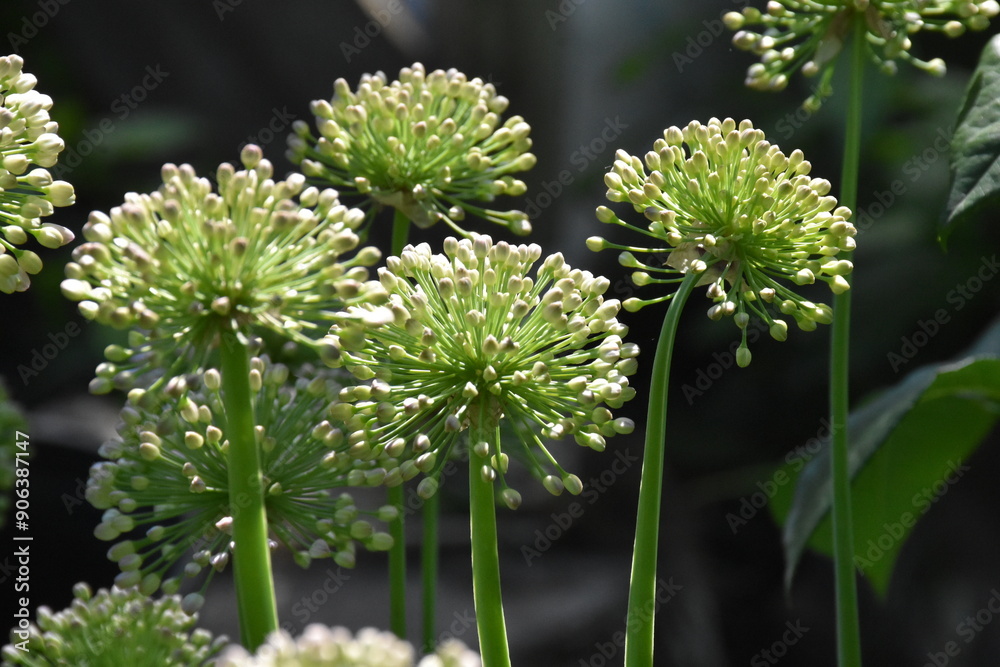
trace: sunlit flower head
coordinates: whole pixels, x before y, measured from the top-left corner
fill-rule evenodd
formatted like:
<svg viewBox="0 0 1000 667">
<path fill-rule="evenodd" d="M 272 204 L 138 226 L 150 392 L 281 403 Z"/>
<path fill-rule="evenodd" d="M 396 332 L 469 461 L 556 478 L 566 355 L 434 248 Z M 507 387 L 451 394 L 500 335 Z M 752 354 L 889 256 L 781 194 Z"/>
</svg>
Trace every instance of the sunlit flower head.
<svg viewBox="0 0 1000 667">
<path fill-rule="evenodd" d="M 45 606 L 37 608 L 37 624 L 31 624 L 26 644 L 15 628 L 11 635 L 11 643 L 3 648 L 4 665 L 35 667 L 54 665 L 85 665 L 89 667 L 121 667 L 127 665 L 154 665 L 168 667 L 200 667 L 214 664 L 213 659 L 228 641 L 224 636 L 213 639 L 212 634 L 204 629 L 196 629 L 197 616 L 185 610 L 185 605 L 178 596 L 166 596 L 155 600 L 134 590 L 100 589 L 94 594 L 86 583 L 79 583 L 73 588 L 74 600 L 68 608 L 55 613 Z"/>
<path fill-rule="evenodd" d="M 241 647 L 234 645 L 228 648 L 217 663 L 218 667 L 415 667 L 415 652 L 412 645 L 391 633 L 365 627 L 355 634 L 343 627 L 332 628 L 318 624 L 309 624 L 299 638 L 293 638 L 283 630 L 271 634 L 253 656 Z M 434 654 L 424 657 L 416 667 L 480 667 L 481 663 L 477 654 L 469 650 L 460 642 L 454 640 L 444 645 Z"/>
<path fill-rule="evenodd" d="M 501 122 L 500 118 L 509 103 L 492 85 L 454 70 L 428 72 L 418 63 L 401 71 L 399 79 L 390 83 L 383 72 L 364 76 L 355 92 L 343 78 L 335 82 L 333 99 L 312 102 L 319 137 L 314 137 L 305 121 L 296 121 L 287 156 L 311 179 L 333 185 L 345 193 L 365 195 L 379 204 L 396 208 L 418 227 L 426 228 L 442 220 L 460 235 L 468 235 L 460 224 L 468 213 L 504 226 L 519 235 L 531 232 L 527 214 L 520 211 L 501 211 L 480 207 L 475 202 L 491 203 L 499 195 L 521 196 L 527 189 L 513 174 L 529 169 L 537 162 L 531 153 L 530 126 L 518 115 Z"/>
<path fill-rule="evenodd" d="M 369 246 L 346 258 L 360 244 L 356 229 L 363 222 L 364 212 L 341 205 L 334 190 L 307 187 L 301 174 L 274 181 L 272 164 L 251 144 L 242 150 L 242 171 L 224 163 L 216 173 L 216 188 L 208 178 L 199 178 L 191 166 L 166 164 L 162 169 L 163 185 L 151 194 L 129 193 L 109 214 L 93 212 L 83 230 L 87 242 L 75 248 L 62 285 L 64 295 L 77 302 L 84 317 L 113 327 L 141 329 L 126 345 L 111 347 L 91 389 L 97 392 L 151 383 L 137 381 L 142 374 L 173 376 L 205 369 L 222 332 L 267 333 L 308 345 L 330 326 L 322 321 L 350 300 L 369 298 L 368 268 L 381 258 L 378 250 Z M 168 371 L 156 367 L 158 363 L 169 363 Z"/>
<path fill-rule="evenodd" d="M 802 330 L 810 330 L 832 321 L 832 309 L 800 296 L 793 288 L 817 282 L 825 282 L 835 294 L 848 290 L 852 262 L 837 255 L 854 249 L 856 230 L 849 221 L 851 210 L 837 205 L 828 181 L 808 176 L 811 166 L 798 149 L 786 156 L 748 121 L 710 119 L 707 125 L 694 121 L 684 128 L 669 127 L 642 160 L 618 150 L 612 171 L 605 176 L 610 201 L 628 203 L 645 217 L 643 228 L 623 221 L 607 207 L 598 207 L 598 219 L 641 233 L 652 240 L 649 245 L 620 245 L 595 236 L 587 240 L 591 250 L 621 249 L 620 264 L 637 270 L 632 276 L 636 285 L 665 285 L 681 282 L 674 274 L 698 273 L 713 303 L 707 314 L 714 320 L 731 315 L 744 336 L 736 358 L 742 367 L 750 363 L 746 327 L 753 315 L 765 320 L 774 339 L 785 340 L 788 326 L 783 319 L 773 317 L 767 306 L 794 320 Z M 649 299 L 630 298 L 623 304 L 629 311 L 673 298 L 672 290 Z M 641 261 L 635 253 L 648 256 Z"/>
<path fill-rule="evenodd" d="M 572 436 L 579 445 L 603 451 L 606 437 L 633 430 L 631 420 L 613 417 L 608 408 L 619 408 L 636 393 L 626 378 L 636 370 L 637 347 L 622 340 L 628 329 L 616 319 L 621 303 L 603 298 L 610 281 L 568 266 L 560 253 L 546 257 L 533 276 L 529 275 L 542 253 L 539 245 L 511 245 L 479 234 L 470 239 L 445 239 L 444 254 L 433 254 L 427 244 L 406 247 L 400 257 L 390 257 L 378 277 L 389 295 L 387 323 L 366 328 L 353 310 L 372 311 L 376 308 L 366 304 L 347 311 L 348 318 L 333 326 L 329 337 L 331 362 L 348 368 L 363 384 L 345 392 L 331 410 L 346 422 L 348 440 L 370 448 L 373 455 L 401 456 L 430 477 L 421 482 L 421 493 L 434 493 L 436 476 L 462 431 L 478 420 L 510 427 L 512 449 L 552 493 L 581 491 L 580 480 L 564 470 L 542 442 Z M 507 505 L 517 506 L 519 496 L 502 481 L 509 461 L 498 440 L 471 442 L 480 457 L 489 457 L 493 465 L 484 474 L 489 481 L 499 477 Z"/>
<path fill-rule="evenodd" d="M 57 248 L 71 242 L 74 236 L 70 230 L 57 224 L 41 222 L 41 218 L 53 215 L 54 208 L 72 205 L 75 200 L 74 188 L 67 182 L 53 179 L 47 168 L 55 165 L 65 143 L 58 135 L 58 124 L 50 119 L 51 97 L 35 91 L 36 77 L 23 71 L 23 59 L 17 55 L 0 56 L 0 291 L 7 293 L 26 290 L 30 284 L 30 275 L 40 272 L 43 264 L 36 252 L 16 247 L 25 243 L 30 235 L 45 248 Z"/>
<path fill-rule="evenodd" d="M 200 383 L 178 399 L 136 389 L 131 392 L 129 405 L 122 411 L 118 437 L 104 444 L 99 453 L 107 460 L 93 465 L 85 494 L 89 502 L 105 512 L 94 533 L 99 539 L 115 542 L 107 554 L 122 570 L 115 583 L 123 587 L 137 586 L 147 595 L 162 587 L 168 593 L 176 592 L 184 579 L 202 578 L 202 592 L 215 572 L 223 569 L 230 559 L 233 505 L 241 500 L 229 496 L 227 420 L 220 393 L 221 373 L 211 368 L 202 375 Z M 361 461 L 352 456 L 343 431 L 325 416 L 341 389 L 332 371 L 304 368 L 298 378 L 289 379 L 289 368 L 260 358 L 251 359 L 250 384 L 255 393 L 254 411 L 257 443 L 261 450 L 267 518 L 273 542 L 289 549 L 299 564 L 306 567 L 312 559 L 330 557 L 343 567 L 353 567 L 358 543 L 374 551 L 391 547 L 391 537 L 375 529 L 369 518 L 387 521 L 397 516 L 394 508 L 359 509 L 345 488 L 376 486 L 401 475 L 398 470 L 388 470 L 375 461 Z M 186 559 L 182 572 L 172 566 Z"/>
<path fill-rule="evenodd" d="M 946 64 L 939 58 L 921 60 L 911 53 L 911 37 L 925 29 L 956 38 L 967 30 L 983 31 L 1000 11 L 1000 4 L 993 0 L 769 0 L 763 12 L 753 7 L 726 14 L 723 21 L 729 28 L 737 31 L 733 38 L 733 45 L 761 56 L 761 61 L 748 69 L 746 83 L 749 87 L 764 90 L 783 90 L 796 69 L 800 69 L 807 77 L 819 76 L 819 82 L 804 106 L 814 111 L 830 93 L 835 60 L 848 36 L 855 17 L 862 13 L 866 29 L 866 43 L 870 56 L 886 73 L 895 74 L 900 59 L 934 75 L 944 75 Z"/>
</svg>

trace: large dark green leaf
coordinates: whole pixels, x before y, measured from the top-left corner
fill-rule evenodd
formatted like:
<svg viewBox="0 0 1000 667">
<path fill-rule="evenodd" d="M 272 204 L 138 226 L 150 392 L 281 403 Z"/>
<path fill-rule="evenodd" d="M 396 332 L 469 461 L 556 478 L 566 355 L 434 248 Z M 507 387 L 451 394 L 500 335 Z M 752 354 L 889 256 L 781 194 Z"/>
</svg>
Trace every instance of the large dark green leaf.
<svg viewBox="0 0 1000 667">
<path fill-rule="evenodd" d="M 920 367 L 853 413 L 848 421 L 855 551 L 855 563 L 881 594 L 886 590 L 897 555 L 916 521 L 962 479 L 964 462 L 1000 416 L 1000 324 L 995 325 L 974 347 L 954 361 Z M 832 555 L 830 472 L 828 451 L 825 447 L 798 472 L 796 483 L 783 486 L 770 503 L 774 513 L 783 521 L 786 562 L 786 584 L 790 585 L 798 561 L 806 547 Z M 794 477 L 793 465 L 785 472 Z"/>
<path fill-rule="evenodd" d="M 942 245 L 956 225 L 962 224 L 985 206 L 1000 204 L 1000 35 L 993 38 L 985 48 L 969 86 L 957 122 L 952 142 L 951 163 L 952 184 L 948 202 L 939 235 Z"/>
</svg>

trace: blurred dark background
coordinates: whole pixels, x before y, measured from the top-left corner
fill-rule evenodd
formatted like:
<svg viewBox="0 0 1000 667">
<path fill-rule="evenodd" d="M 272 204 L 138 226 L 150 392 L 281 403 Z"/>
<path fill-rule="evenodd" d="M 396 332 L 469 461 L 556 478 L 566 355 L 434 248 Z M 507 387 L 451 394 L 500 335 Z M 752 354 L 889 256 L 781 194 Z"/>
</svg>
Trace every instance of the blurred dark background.
<svg viewBox="0 0 1000 667">
<path fill-rule="evenodd" d="M 732 1 L 675 2 L 584 0 L 397 0 L 134 2 L 99 0 L 4 1 L 0 6 L 0 51 L 20 53 L 55 105 L 52 113 L 67 144 L 61 177 L 74 183 L 79 203 L 51 218 L 79 232 L 89 212 L 121 204 L 124 192 L 156 189 L 163 162 L 190 162 L 201 175 L 238 158 L 239 146 L 251 140 L 285 173 L 284 140 L 294 119 L 310 120 L 309 101 L 330 96 L 337 76 L 355 84 L 363 73 L 384 70 L 391 79 L 417 59 L 430 69 L 454 67 L 492 82 L 530 124 L 539 164 L 527 175 L 528 203 L 510 202 L 536 214 L 531 240 L 581 266 L 610 277 L 619 299 L 634 293 L 612 253 L 590 254 L 583 241 L 604 230 L 592 213 L 604 200 L 603 178 L 617 148 L 642 156 L 666 127 L 714 117 L 749 118 L 787 152 L 798 147 L 838 191 L 846 85 L 838 79 L 834 97 L 813 117 L 798 110 L 810 83 L 799 76 L 778 96 L 746 90 L 741 83 L 752 56 L 734 49 L 718 17 L 747 3 Z M 786 453 L 816 435 L 826 414 L 827 330 L 791 333 L 787 342 L 757 341 L 749 369 L 731 367 L 735 326 L 709 322 L 697 294 L 684 316 L 673 372 L 660 570 L 664 584 L 675 592 L 658 616 L 657 665 L 834 665 L 832 571 L 827 558 L 807 555 L 790 595 L 783 592 L 780 529 L 765 510 L 734 532 L 726 518 L 771 475 Z M 868 215 L 856 256 L 851 386 L 856 401 L 891 384 L 918 365 L 950 358 L 970 344 L 998 313 L 1000 283 L 990 281 L 958 311 L 946 297 L 1000 247 L 1000 228 L 990 216 L 954 234 L 945 253 L 935 239 L 948 188 L 947 158 L 934 141 L 950 133 L 965 86 L 989 34 L 969 34 L 954 42 L 923 34 L 914 39 L 917 56 L 946 58 L 950 72 L 938 80 L 904 65 L 894 78 L 867 71 L 860 206 Z M 594 500 L 552 497 L 530 480 L 519 481 L 526 502 L 518 512 L 500 511 L 506 613 L 515 665 L 608 665 L 622 662 L 616 634 L 623 630 L 639 466 L 644 395 L 662 309 L 624 316 L 646 360 L 635 380 L 640 397 L 624 410 L 640 424 L 634 437 L 618 437 L 602 456 L 568 445 L 558 455 L 565 466 L 604 488 Z M 111 432 L 123 397 L 90 397 L 85 390 L 103 349 L 117 335 L 84 321 L 58 289 L 71 248 L 41 252 L 46 268 L 27 293 L 1 296 L 6 314 L 0 329 L 0 372 L 29 416 L 32 447 L 32 605 L 66 606 L 74 581 L 109 586 L 116 570 L 91 532 L 99 514 L 82 501 L 84 483 L 98 446 Z M 999 444 L 996 431 L 968 463 L 972 471 L 920 523 L 903 552 L 885 600 L 860 581 L 866 664 L 923 666 L 956 635 L 956 624 L 984 607 L 1000 583 Z M 367 557 L 346 577 L 319 564 L 303 572 L 279 555 L 281 619 L 296 633 L 305 622 L 388 626 L 383 560 Z M 440 629 L 474 645 L 463 479 L 446 484 Z M 1000 622 L 985 626 L 947 665 L 996 665 L 1000 659 Z M 887 358 L 940 307 L 952 317 L 907 366 L 894 369 Z M 201 619 L 212 630 L 237 635 L 222 580 Z M 576 501 L 584 510 L 565 530 L 558 519 Z M 436 227 L 413 236 L 437 244 L 446 232 Z M 4 599 L 12 598 L 9 569 L 0 571 Z M 61 349 L 51 360 L 40 354 L 50 342 Z M 420 521 L 410 520 L 415 555 Z M 415 613 L 418 571 L 411 570 Z"/>
</svg>

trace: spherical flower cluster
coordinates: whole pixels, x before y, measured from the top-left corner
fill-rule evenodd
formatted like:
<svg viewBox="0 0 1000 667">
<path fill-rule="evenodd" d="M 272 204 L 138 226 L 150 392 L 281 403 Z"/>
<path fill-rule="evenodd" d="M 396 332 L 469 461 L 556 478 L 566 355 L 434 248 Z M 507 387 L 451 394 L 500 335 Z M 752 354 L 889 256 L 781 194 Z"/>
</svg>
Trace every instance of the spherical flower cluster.
<svg viewBox="0 0 1000 667">
<path fill-rule="evenodd" d="M 748 69 L 746 85 L 761 90 L 781 90 L 786 86 L 790 75 L 799 67 L 806 76 L 820 75 L 819 85 L 806 103 L 806 109 L 815 110 L 830 92 L 835 60 L 858 13 L 866 28 L 866 42 L 870 56 L 888 74 L 896 73 L 896 60 L 908 62 L 932 74 L 943 76 L 946 64 L 938 57 L 925 62 L 911 54 L 911 37 L 922 30 L 930 30 L 955 38 L 969 29 L 980 31 L 988 27 L 991 19 L 1000 14 L 1000 4 L 993 0 L 781 0 L 768 0 L 765 12 L 752 7 L 724 15 L 724 23 L 736 33 L 732 41 L 735 46 L 760 56 L 761 61 Z"/>
<path fill-rule="evenodd" d="M 55 207 L 65 207 L 74 203 L 75 195 L 72 185 L 64 181 L 54 180 L 47 168 L 55 165 L 65 143 L 58 135 L 58 124 L 50 119 L 51 98 L 34 90 L 37 81 L 36 77 L 23 71 L 23 60 L 19 55 L 0 56 L 0 291 L 7 293 L 26 290 L 30 284 L 30 275 L 38 273 L 43 264 L 35 252 L 15 247 L 25 243 L 30 235 L 45 248 L 57 248 L 71 242 L 74 237 L 71 231 L 60 225 L 41 222 L 41 218 L 52 215 Z"/>
<path fill-rule="evenodd" d="M 10 494 L 15 485 L 17 467 L 28 470 L 23 464 L 17 466 L 16 461 L 24 458 L 30 454 L 30 448 L 24 444 L 28 441 L 18 433 L 26 427 L 24 418 L 17 406 L 8 398 L 8 394 L 5 384 L 0 380 L 0 528 L 4 526 L 10 502 Z"/>
<path fill-rule="evenodd" d="M 787 322 L 773 318 L 763 304 L 770 304 L 782 314 L 793 318 L 801 329 L 810 330 L 832 321 L 832 309 L 805 299 L 787 286 L 825 282 L 835 294 L 850 289 L 845 277 L 854 268 L 849 260 L 837 258 L 839 253 L 854 250 L 856 230 L 849 221 L 851 210 L 838 206 L 827 180 L 809 177 L 811 166 L 798 149 L 786 156 L 746 119 L 738 125 L 731 119 L 712 119 L 705 125 L 693 120 L 686 128 L 669 127 L 642 160 L 619 150 L 612 171 L 605 176 L 610 202 L 628 202 L 647 219 L 645 229 L 620 220 L 608 207 L 598 207 L 597 216 L 602 222 L 616 224 L 644 234 L 656 242 L 650 247 L 617 245 L 597 236 L 587 240 L 591 250 L 621 249 L 620 264 L 637 269 L 632 278 L 637 285 L 677 283 L 682 279 L 656 276 L 692 272 L 703 274 L 698 284 L 708 284 L 708 295 L 714 303 L 707 313 L 712 320 L 731 315 L 744 336 L 736 358 L 742 367 L 751 361 L 746 341 L 750 316 L 757 315 L 769 325 L 771 336 L 780 341 L 787 337 Z M 672 298 L 672 292 L 648 300 L 630 299 L 623 304 L 629 311 Z M 636 252 L 652 255 L 645 263 L 634 256 Z"/>
<path fill-rule="evenodd" d="M 460 433 L 478 421 L 510 426 L 516 436 L 510 446 L 552 493 L 581 491 L 580 479 L 565 472 L 541 441 L 572 436 L 578 444 L 602 451 L 607 437 L 634 429 L 631 420 L 613 417 L 608 408 L 619 408 L 636 394 L 626 378 L 636 370 L 637 346 L 621 341 L 628 328 L 616 320 L 621 303 L 603 298 L 610 281 L 568 266 L 560 253 L 545 258 L 533 279 L 528 274 L 542 254 L 538 245 L 494 244 L 489 236 L 475 235 L 470 239 L 446 238 L 443 255 L 433 254 L 427 244 L 406 247 L 400 257 L 390 257 L 378 277 L 389 295 L 390 320 L 382 326 L 366 327 L 354 311 L 374 309 L 368 304 L 349 309 L 344 320 L 334 324 L 329 335 L 331 363 L 348 368 L 363 384 L 345 391 L 331 410 L 345 421 L 348 441 L 370 449 L 373 455 L 389 454 L 411 460 L 421 471 L 431 474 L 417 489 L 425 495 L 434 493 L 437 477 Z M 519 496 L 502 481 L 509 461 L 497 438 L 493 443 L 477 440 L 471 443 L 479 455 L 492 461 L 483 474 L 489 481 L 499 477 L 507 505 L 516 507 Z"/>
<path fill-rule="evenodd" d="M 105 512 L 94 533 L 100 539 L 115 542 L 107 554 L 122 570 L 115 583 L 122 587 L 136 586 L 147 595 L 162 587 L 167 594 L 177 592 L 183 577 L 192 578 L 207 574 L 201 588 L 207 586 L 214 572 L 224 569 L 230 559 L 232 514 L 242 501 L 229 495 L 226 415 L 220 394 L 221 374 L 210 368 L 184 396 L 159 400 L 153 393 L 133 389 L 119 425 L 119 437 L 104 444 L 99 452 L 106 460 L 92 466 L 86 490 L 87 501 Z M 261 450 L 267 519 L 273 539 L 291 550 L 297 563 L 305 567 L 314 558 L 332 557 L 340 566 L 353 567 L 357 542 L 374 551 L 391 547 L 391 537 L 374 529 L 366 515 L 389 521 L 397 515 L 389 506 L 370 513 L 358 508 L 349 494 L 332 492 L 338 488 L 374 486 L 400 478 L 399 470 L 383 468 L 377 460 L 363 461 L 352 456 L 342 430 L 322 416 L 341 389 L 333 371 L 304 368 L 294 383 L 289 383 L 289 368 L 256 357 L 251 360 L 250 384 L 255 393 L 256 438 Z M 190 549 L 194 552 L 180 574 L 171 569 Z M 192 593 L 190 604 L 198 604 L 199 593 Z"/>
<path fill-rule="evenodd" d="M 296 121 L 287 156 L 308 176 L 347 192 L 365 195 L 381 205 L 394 207 L 420 228 L 429 227 L 441 219 L 459 234 L 467 235 L 458 224 L 469 213 L 510 228 L 517 235 L 531 232 L 527 215 L 520 211 L 499 211 L 478 207 L 472 202 L 491 202 L 499 195 L 519 196 L 527 190 L 524 183 L 511 175 L 531 168 L 537 160 L 531 152 L 530 127 L 520 116 L 512 116 L 500 126 L 500 116 L 508 106 L 507 98 L 497 95 L 493 85 L 476 78 L 470 80 L 458 70 L 436 70 L 428 74 L 419 62 L 401 71 L 399 80 L 389 83 L 384 73 L 364 76 L 355 93 L 342 78 L 335 82 L 333 99 L 312 102 L 319 139 L 312 135 L 305 121 Z"/>
<path fill-rule="evenodd" d="M 184 610 L 181 601 L 176 595 L 153 599 L 134 590 L 100 589 L 95 595 L 85 583 L 74 586 L 74 600 L 68 608 L 56 613 L 43 606 L 38 609 L 37 623 L 29 626 L 27 640 L 14 630 L 11 634 L 11 643 L 3 648 L 3 665 L 21 665 L 27 667 L 47 667 L 55 665 L 86 665 L 90 667 L 120 667 L 124 665 L 155 665 L 167 667 L 198 667 L 214 664 L 213 659 L 228 641 L 224 635 L 213 640 L 211 633 L 203 629 L 195 629 L 197 618 Z"/>
<path fill-rule="evenodd" d="M 270 331 L 280 337 L 311 345 L 322 321 L 350 300 L 373 297 L 367 269 L 381 258 L 378 250 L 367 246 L 345 261 L 344 256 L 360 244 L 356 230 L 365 217 L 362 211 L 341 205 L 335 191 L 307 187 L 301 174 L 275 182 L 271 165 L 256 146 L 249 145 L 240 153 L 244 170 L 236 171 L 230 163 L 219 166 L 216 176 L 218 194 L 209 179 L 197 177 L 191 166 L 166 164 L 162 169 L 163 185 L 151 194 L 127 193 L 124 204 L 109 213 L 93 212 L 84 228 L 85 243 L 75 248 L 62 285 L 64 295 L 77 302 L 84 317 L 118 328 L 142 328 L 126 347 L 111 347 L 92 388 L 98 392 L 134 387 L 144 372 L 165 373 L 154 366 L 163 359 L 172 363 L 166 377 L 205 368 L 222 332 Z"/>
<path fill-rule="evenodd" d="M 413 667 L 415 663 L 415 652 L 412 645 L 389 632 L 379 631 L 373 628 L 363 628 L 354 636 L 347 628 L 310 624 L 299 638 L 294 639 L 283 630 L 271 634 L 255 655 L 250 655 L 244 648 L 234 645 L 228 648 L 217 663 L 218 667 Z M 481 662 L 477 654 L 469 650 L 459 641 L 453 640 L 440 647 L 436 653 L 420 660 L 416 667 L 479 667 Z"/>
</svg>

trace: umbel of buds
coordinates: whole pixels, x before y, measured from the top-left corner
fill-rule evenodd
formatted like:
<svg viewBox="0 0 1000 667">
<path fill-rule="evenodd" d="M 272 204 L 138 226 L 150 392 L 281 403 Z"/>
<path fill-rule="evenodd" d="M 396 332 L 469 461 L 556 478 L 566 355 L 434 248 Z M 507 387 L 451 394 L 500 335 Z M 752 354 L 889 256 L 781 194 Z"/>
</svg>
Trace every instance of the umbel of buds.
<svg viewBox="0 0 1000 667">
<path fill-rule="evenodd" d="M 161 665 L 167 667 L 201 667 L 214 664 L 213 659 L 228 641 L 224 636 L 214 638 L 207 630 L 194 628 L 198 618 L 179 597 L 172 595 L 154 599 L 135 590 L 101 589 L 94 593 L 86 583 L 79 583 L 74 586 L 74 600 L 68 608 L 54 613 L 47 607 L 38 607 L 37 622 L 29 627 L 27 642 L 12 631 L 11 643 L 3 648 L 3 664 L 36 667 L 51 665 L 87 665 L 91 667 L 118 667 L 124 665 Z"/>
<path fill-rule="evenodd" d="M 784 89 L 792 73 L 799 68 L 808 77 L 820 76 L 816 91 L 805 103 L 807 109 L 815 111 L 830 92 L 835 60 L 855 20 L 863 21 L 866 29 L 865 40 L 870 56 L 885 73 L 894 74 L 897 68 L 896 61 L 902 60 L 934 75 L 944 75 L 945 63 L 939 58 L 922 60 L 911 53 L 912 37 L 922 31 L 933 31 L 951 37 L 961 36 L 966 30 L 984 31 L 1000 11 L 1000 4 L 994 0 L 846 0 L 818 2 L 810 0 L 768 0 L 765 11 L 750 7 L 726 14 L 723 19 L 728 28 L 737 31 L 732 40 L 735 46 L 760 56 L 760 61 L 749 68 L 745 84 L 752 88 L 775 91 Z"/>
<path fill-rule="evenodd" d="M 303 175 L 291 174 L 286 180 L 272 180 L 273 168 L 256 146 L 248 145 L 241 151 L 242 171 L 224 163 L 216 172 L 216 192 L 210 179 L 198 177 L 189 165 L 164 165 L 162 187 L 150 194 L 127 193 L 124 203 L 107 214 L 94 211 L 84 227 L 85 243 L 75 248 L 61 288 L 65 296 L 77 302 L 84 317 L 118 328 L 140 328 L 125 347 L 114 346 L 107 351 L 108 363 L 100 366 L 92 388 L 96 393 L 151 384 L 152 380 L 138 381 L 143 374 L 174 376 L 206 369 L 223 332 L 268 332 L 309 346 L 329 325 L 320 323 L 353 299 L 376 298 L 368 289 L 383 292 L 376 282 L 367 282 L 368 268 L 380 259 L 379 250 L 367 246 L 346 259 L 360 244 L 356 230 L 363 221 L 364 212 L 341 205 L 334 190 L 307 187 Z"/>
<path fill-rule="evenodd" d="M 597 216 L 602 222 L 620 225 L 643 235 L 652 241 L 647 245 L 620 245 L 596 236 L 587 240 L 591 249 L 617 248 L 621 265 L 637 270 L 631 275 L 637 285 L 678 283 L 681 279 L 670 274 L 700 273 L 699 285 L 708 285 L 707 295 L 713 302 L 707 314 L 713 320 L 731 316 L 743 334 L 736 361 L 743 367 L 750 362 L 746 328 L 752 316 L 760 317 L 769 327 L 772 337 L 782 342 L 787 337 L 787 322 L 770 311 L 792 318 L 801 329 L 810 330 L 832 321 L 832 309 L 801 296 L 794 288 L 824 282 L 833 293 L 842 293 L 851 287 L 845 277 L 853 270 L 852 262 L 837 255 L 854 250 L 856 230 L 850 222 L 851 210 L 838 206 L 827 180 L 809 177 L 811 166 L 798 149 L 786 155 L 748 121 L 712 119 L 705 125 L 693 120 L 686 128 L 669 127 L 642 160 L 618 150 L 613 168 L 605 177 L 609 201 L 627 203 L 646 219 L 644 228 L 623 221 L 608 207 L 598 207 Z M 626 299 L 625 309 L 633 310 L 672 298 L 673 292 L 667 291 L 650 299 Z M 643 261 L 635 253 L 648 256 Z"/>
<path fill-rule="evenodd" d="M 229 450 L 219 371 L 210 369 L 180 398 L 136 389 L 130 392 L 129 403 L 121 414 L 118 437 L 102 445 L 100 453 L 106 460 L 92 466 L 86 490 L 87 501 L 105 512 L 94 533 L 99 539 L 114 542 L 107 555 L 122 568 L 115 584 L 151 594 L 159 589 L 175 594 L 184 579 L 203 577 L 202 592 L 215 572 L 224 569 L 231 557 L 232 514 L 241 499 L 231 497 L 228 480 Z M 379 460 L 362 460 L 352 455 L 343 430 L 323 414 L 342 389 L 332 371 L 306 368 L 290 383 L 288 368 L 259 357 L 251 360 L 250 385 L 255 394 L 255 433 L 261 453 L 267 518 L 273 541 L 289 549 L 298 563 L 305 568 L 312 559 L 330 557 L 343 567 L 354 566 L 357 543 L 376 551 L 391 547 L 391 537 L 375 529 L 367 517 L 388 521 L 396 516 L 396 510 L 389 506 L 370 512 L 359 508 L 343 488 L 376 486 L 400 478 L 401 472 Z M 181 574 L 167 578 L 173 564 L 188 558 Z"/>
<path fill-rule="evenodd" d="M 339 667 L 415 667 L 415 652 L 413 646 L 390 632 L 383 632 L 373 628 L 363 628 L 355 634 L 343 627 L 332 628 L 318 624 L 309 624 L 299 638 L 293 638 L 283 630 L 271 634 L 253 656 L 241 647 L 234 645 L 227 648 L 217 663 L 217 667 L 315 667 L 329 665 Z M 453 639 L 442 644 L 434 654 L 426 656 L 417 663 L 417 667 L 480 667 L 481 663 L 478 654 L 466 648 L 462 642 Z"/>
<path fill-rule="evenodd" d="M 45 248 L 57 248 L 71 242 L 74 236 L 70 230 L 57 224 L 41 222 L 41 218 L 52 215 L 55 207 L 69 206 L 75 202 L 74 188 L 67 182 L 53 179 L 47 168 L 54 166 L 65 142 L 58 136 L 58 124 L 50 119 L 51 98 L 34 90 L 36 77 L 23 71 L 23 60 L 19 55 L 0 56 L 0 291 L 7 293 L 26 290 L 30 285 L 30 276 L 42 270 L 42 263 L 36 252 L 16 247 L 25 243 L 30 235 Z"/>
<path fill-rule="evenodd" d="M 468 213 L 507 227 L 517 235 L 531 232 L 527 214 L 520 211 L 501 211 L 479 207 L 475 202 L 491 202 L 499 195 L 522 196 L 527 187 L 512 174 L 530 169 L 537 161 L 531 152 L 530 127 L 520 116 L 512 116 L 501 124 L 500 117 L 509 104 L 507 98 L 497 95 L 494 85 L 453 70 L 436 70 L 428 74 L 419 62 L 401 71 L 399 79 L 390 83 L 383 72 L 364 76 L 355 92 L 343 78 L 334 82 L 334 98 L 311 103 L 319 137 L 314 136 L 305 121 L 296 121 L 288 141 L 288 156 L 309 178 L 338 187 L 343 193 L 364 195 L 379 204 L 394 207 L 419 227 L 428 227 L 442 220 L 460 235 L 468 235 L 459 224 Z"/>
<path fill-rule="evenodd" d="M 384 324 L 366 324 L 375 308 L 367 303 L 347 310 L 329 332 L 329 363 L 347 368 L 361 383 L 344 391 L 330 411 L 345 421 L 348 441 L 370 450 L 370 456 L 399 455 L 428 476 L 417 489 L 427 496 L 436 490 L 436 478 L 460 435 L 478 420 L 509 427 L 515 437 L 503 441 L 553 493 L 582 491 L 580 479 L 564 470 L 542 441 L 572 437 L 577 444 L 602 452 L 607 437 L 633 430 L 633 422 L 610 413 L 636 394 L 626 378 L 637 370 L 637 347 L 622 340 L 628 328 L 617 320 L 620 302 L 603 298 L 610 281 L 569 266 L 560 253 L 546 257 L 534 276 L 529 275 L 542 252 L 538 245 L 513 245 L 478 234 L 469 239 L 446 238 L 443 254 L 433 254 L 427 244 L 406 247 L 399 257 L 390 257 L 378 277 L 389 296 Z M 499 478 L 506 504 L 515 508 L 520 496 L 503 481 L 510 459 L 497 440 L 470 442 L 478 455 L 491 461 L 484 475 L 489 481 Z"/>
</svg>

